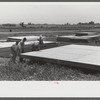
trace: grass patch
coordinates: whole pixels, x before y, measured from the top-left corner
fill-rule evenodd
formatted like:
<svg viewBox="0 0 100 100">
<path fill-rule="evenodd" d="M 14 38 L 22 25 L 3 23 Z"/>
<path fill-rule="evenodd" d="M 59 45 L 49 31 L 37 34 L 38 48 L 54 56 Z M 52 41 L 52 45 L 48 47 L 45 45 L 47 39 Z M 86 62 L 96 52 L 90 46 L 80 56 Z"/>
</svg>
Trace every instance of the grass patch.
<svg viewBox="0 0 100 100">
<path fill-rule="evenodd" d="M 100 80 L 100 74 L 99 72 L 91 73 L 91 71 L 90 69 L 88 73 L 83 73 L 86 72 L 80 69 L 72 68 L 68 66 L 64 66 L 55 64 L 45 63 L 44 64 L 33 62 L 35 63 L 31 63 L 27 61 L 28 62 L 18 63 L 14 64 L 10 62 L 9 64 L 9 59 L 4 58 L 0 58 L 3 60 L 0 60 L 1 61 L 0 70 L 0 80 L 3 81 L 1 80 L 12 81 L 30 81 L 28 80 L 33 81 L 31 80 L 40 81 L 56 81 L 54 80 L 59 81 L 84 81 L 82 80 L 89 81 Z"/>
</svg>

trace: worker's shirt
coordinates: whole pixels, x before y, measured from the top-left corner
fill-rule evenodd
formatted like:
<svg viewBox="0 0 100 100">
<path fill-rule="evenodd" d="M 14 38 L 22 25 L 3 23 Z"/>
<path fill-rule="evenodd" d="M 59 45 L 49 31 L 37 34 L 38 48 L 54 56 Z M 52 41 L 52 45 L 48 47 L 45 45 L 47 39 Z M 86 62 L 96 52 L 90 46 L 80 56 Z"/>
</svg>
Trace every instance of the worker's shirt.
<svg viewBox="0 0 100 100">
<path fill-rule="evenodd" d="M 23 53 L 24 51 L 24 45 L 25 45 L 23 41 L 20 41 L 18 45 L 19 45 L 20 52 Z"/>
<path fill-rule="evenodd" d="M 38 39 L 39 43 L 39 44 L 43 44 L 43 38 L 42 37 Z"/>
<path fill-rule="evenodd" d="M 19 46 L 15 44 L 14 45 L 13 44 L 11 48 L 12 52 L 13 53 L 18 53 L 19 47 Z"/>
</svg>

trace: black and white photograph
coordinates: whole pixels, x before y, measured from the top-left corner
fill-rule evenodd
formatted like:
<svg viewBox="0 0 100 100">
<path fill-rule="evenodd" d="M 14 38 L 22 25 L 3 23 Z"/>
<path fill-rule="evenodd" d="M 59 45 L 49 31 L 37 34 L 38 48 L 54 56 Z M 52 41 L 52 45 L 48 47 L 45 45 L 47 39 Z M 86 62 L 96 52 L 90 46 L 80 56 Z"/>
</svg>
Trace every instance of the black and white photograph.
<svg viewBox="0 0 100 100">
<path fill-rule="evenodd" d="M 18 3 L 10 2 L 2 3 L 1 1 L 0 6 L 0 80 L 3 81 L 3 80 L 8 81 L 89 81 L 100 80 L 100 16 L 99 12 L 100 8 L 100 3 L 44 3 Z"/>
<path fill-rule="evenodd" d="M 0 2 L 0 90 L 3 92 L 0 92 L 0 97 L 85 97 L 100 97 L 100 85 L 100 26 L 100 2 Z"/>
</svg>

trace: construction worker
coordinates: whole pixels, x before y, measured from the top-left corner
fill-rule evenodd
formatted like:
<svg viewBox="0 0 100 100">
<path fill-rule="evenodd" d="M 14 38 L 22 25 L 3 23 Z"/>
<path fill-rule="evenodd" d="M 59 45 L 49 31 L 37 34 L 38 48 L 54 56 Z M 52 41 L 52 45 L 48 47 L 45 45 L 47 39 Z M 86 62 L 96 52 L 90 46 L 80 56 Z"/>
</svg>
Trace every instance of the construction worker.
<svg viewBox="0 0 100 100">
<path fill-rule="evenodd" d="M 32 51 L 36 51 L 40 50 L 39 46 L 39 42 L 37 41 L 35 41 L 32 45 Z"/>
<path fill-rule="evenodd" d="M 16 43 L 11 46 L 11 61 L 13 61 L 13 63 L 16 63 L 16 59 L 19 54 L 19 48 L 18 43 L 20 42 L 16 41 Z"/>
<path fill-rule="evenodd" d="M 43 49 L 43 38 L 41 34 L 38 40 L 39 42 L 39 48 L 42 49 Z"/>
<path fill-rule="evenodd" d="M 24 49 L 26 38 L 23 38 L 19 43 L 19 45 L 18 43 L 20 53 L 24 53 Z M 23 61 L 22 57 L 21 59 L 19 54 L 19 56 L 19 60 L 22 61 Z"/>
</svg>

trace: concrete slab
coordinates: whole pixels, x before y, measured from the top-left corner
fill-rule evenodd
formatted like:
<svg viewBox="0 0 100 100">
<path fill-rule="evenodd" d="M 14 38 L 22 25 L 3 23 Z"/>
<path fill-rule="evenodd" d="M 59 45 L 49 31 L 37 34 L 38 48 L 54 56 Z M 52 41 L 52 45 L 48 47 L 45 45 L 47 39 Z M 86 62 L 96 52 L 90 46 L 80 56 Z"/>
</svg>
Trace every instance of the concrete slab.
<svg viewBox="0 0 100 100">
<path fill-rule="evenodd" d="M 10 51 L 10 47 L 16 42 L 0 42 L 0 56 L 7 57 L 9 57 Z M 32 46 L 34 42 L 39 42 L 37 41 L 28 41 L 26 42 L 25 43 L 25 52 L 29 52 L 32 51 Z M 44 41 L 44 48 L 42 49 L 45 49 L 57 46 L 57 45 L 58 44 L 53 41 Z"/>
<path fill-rule="evenodd" d="M 71 35 L 67 36 L 61 36 L 57 37 L 57 41 L 71 42 L 84 42 L 86 43 L 90 42 L 94 42 L 95 40 L 100 39 L 100 35 L 94 35 L 80 36 Z"/>
<path fill-rule="evenodd" d="M 68 65 L 76 67 L 80 67 L 92 69 L 100 70 L 100 47 L 92 46 L 78 45 L 70 44 L 72 45 L 63 46 L 49 49 L 37 51 L 35 52 L 29 52 L 21 54 L 21 57 L 31 59 L 35 60 L 33 59 L 36 59 L 42 61 L 55 63 Z"/>
<path fill-rule="evenodd" d="M 78 32 L 74 35 L 78 36 L 82 36 L 91 35 L 96 35 L 98 33 L 96 32 Z"/>
<path fill-rule="evenodd" d="M 17 37 L 9 37 L 8 36 L 7 41 L 11 42 L 23 40 L 21 39 L 26 38 L 28 42 L 29 41 L 34 41 L 40 38 L 38 37 L 40 36 L 19 36 Z M 43 38 L 44 38 L 44 37 L 43 36 Z"/>
</svg>

